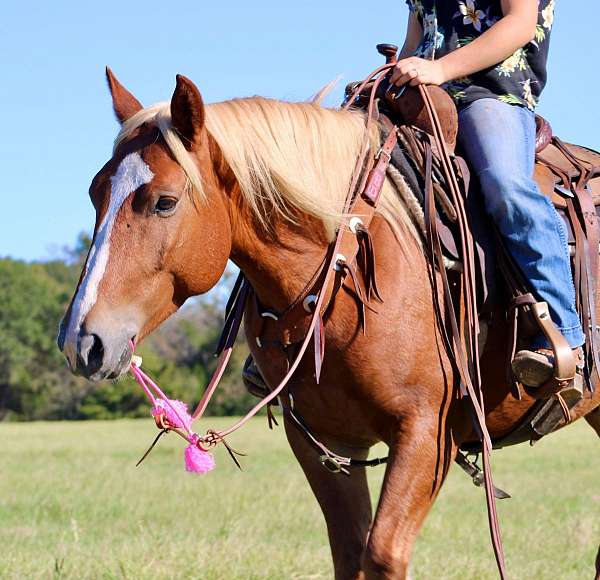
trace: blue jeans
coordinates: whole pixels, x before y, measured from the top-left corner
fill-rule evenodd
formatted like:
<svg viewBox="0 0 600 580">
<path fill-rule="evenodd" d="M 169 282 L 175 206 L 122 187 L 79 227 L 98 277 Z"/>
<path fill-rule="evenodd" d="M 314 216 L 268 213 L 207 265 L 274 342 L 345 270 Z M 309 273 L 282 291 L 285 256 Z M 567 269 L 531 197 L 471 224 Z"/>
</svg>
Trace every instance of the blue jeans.
<svg viewBox="0 0 600 580">
<path fill-rule="evenodd" d="M 573 348 L 584 344 L 585 340 L 575 305 L 575 290 L 573 284 L 565 225 L 552 204 L 539 190 L 533 176 L 535 153 L 535 118 L 533 112 L 521 106 L 510 105 L 494 99 L 479 99 L 459 111 L 459 142 L 471 166 L 479 180 L 486 210 L 498 228 L 511 255 L 521 269 L 538 300 L 546 301 L 553 320 Z M 544 338 L 540 336 L 532 347 L 547 346 Z"/>
</svg>

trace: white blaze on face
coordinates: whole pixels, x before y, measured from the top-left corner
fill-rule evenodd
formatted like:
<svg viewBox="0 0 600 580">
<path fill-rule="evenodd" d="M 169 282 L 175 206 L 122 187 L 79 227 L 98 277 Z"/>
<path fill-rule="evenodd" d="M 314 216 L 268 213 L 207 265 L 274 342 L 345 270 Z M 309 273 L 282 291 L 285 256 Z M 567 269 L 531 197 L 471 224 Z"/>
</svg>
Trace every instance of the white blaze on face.
<svg viewBox="0 0 600 580">
<path fill-rule="evenodd" d="M 97 300 L 98 288 L 106 270 L 109 258 L 111 233 L 117 216 L 122 205 L 129 195 L 141 186 L 149 183 L 154 177 L 153 173 L 137 152 L 128 155 L 122 160 L 115 175 L 111 177 L 111 189 L 109 206 L 98 229 L 85 266 L 85 273 L 73 302 L 68 326 L 65 337 L 64 352 L 72 367 L 75 367 L 76 361 L 78 337 L 81 325 L 87 315 Z"/>
</svg>

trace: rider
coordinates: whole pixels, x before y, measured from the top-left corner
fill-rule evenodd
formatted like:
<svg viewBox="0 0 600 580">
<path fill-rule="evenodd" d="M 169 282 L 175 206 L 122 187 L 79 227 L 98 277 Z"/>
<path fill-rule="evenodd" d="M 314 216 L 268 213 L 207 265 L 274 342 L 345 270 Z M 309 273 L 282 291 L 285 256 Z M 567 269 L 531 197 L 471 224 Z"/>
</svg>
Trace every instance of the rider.
<svg viewBox="0 0 600 580">
<path fill-rule="evenodd" d="M 440 85 L 453 97 L 459 111 L 459 128 L 458 141 L 479 179 L 486 210 L 498 228 L 509 251 L 527 279 L 537 298 L 547 302 L 553 319 L 579 358 L 585 339 L 575 305 L 575 291 L 572 278 L 565 225 L 552 204 L 539 190 L 533 176 L 536 131 L 534 110 L 546 81 L 546 65 L 556 0 L 407 0 L 410 11 L 406 40 L 391 80 L 396 86 L 425 84 Z M 545 340 L 541 336 L 530 348 L 517 354 L 513 363 L 513 370 L 518 380 L 529 386 L 536 387 L 546 382 L 553 373 L 553 358 Z"/>
</svg>

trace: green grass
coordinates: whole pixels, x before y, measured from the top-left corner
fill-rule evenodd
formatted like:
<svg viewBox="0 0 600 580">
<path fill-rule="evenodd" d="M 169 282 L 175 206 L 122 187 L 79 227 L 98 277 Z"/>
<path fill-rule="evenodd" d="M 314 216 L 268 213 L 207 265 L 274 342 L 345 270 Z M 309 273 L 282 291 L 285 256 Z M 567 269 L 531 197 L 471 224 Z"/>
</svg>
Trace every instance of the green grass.
<svg viewBox="0 0 600 580">
<path fill-rule="evenodd" d="M 320 512 L 280 430 L 270 433 L 261 418 L 232 438 L 232 445 L 248 452 L 243 472 L 237 472 L 221 448 L 217 453 L 218 470 L 205 477 L 188 476 L 182 469 L 182 441 L 172 435 L 164 439 L 142 467 L 135 469 L 134 464 L 156 432 L 151 421 L 0 424 L 2 447 L 0 470 L 0 578 L 134 578 L 271 579 L 330 578 L 332 573 L 328 545 Z M 501 503 L 500 512 L 511 579 L 568 579 L 591 578 L 595 554 L 600 537 L 600 443 L 590 428 L 582 423 L 545 440 L 532 449 L 524 446 L 495 453 L 495 480 L 515 497 Z M 418 541 L 412 570 L 415 579 L 461 578 L 478 579 L 496 577 L 487 528 L 483 494 L 455 467 Z M 381 467 L 371 471 L 374 497 L 383 474 Z M 230 420 L 209 420 L 211 426 L 224 426 Z"/>
</svg>

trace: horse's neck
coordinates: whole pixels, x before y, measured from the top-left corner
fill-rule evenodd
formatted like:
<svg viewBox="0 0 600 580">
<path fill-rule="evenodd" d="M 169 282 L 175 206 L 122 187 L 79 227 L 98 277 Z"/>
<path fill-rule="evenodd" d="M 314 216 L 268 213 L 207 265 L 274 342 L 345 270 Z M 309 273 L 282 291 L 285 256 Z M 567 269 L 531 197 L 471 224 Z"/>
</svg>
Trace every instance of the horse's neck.
<svg viewBox="0 0 600 580">
<path fill-rule="evenodd" d="M 234 232 L 231 258 L 243 272 L 251 284 L 261 303 L 266 307 L 281 312 L 299 296 L 320 266 L 326 253 L 326 243 L 318 231 L 320 226 L 311 219 L 307 219 L 304 223 L 304 229 L 286 224 L 275 225 L 275 236 L 265 236 L 258 233 L 250 220 L 238 224 Z"/>
</svg>

